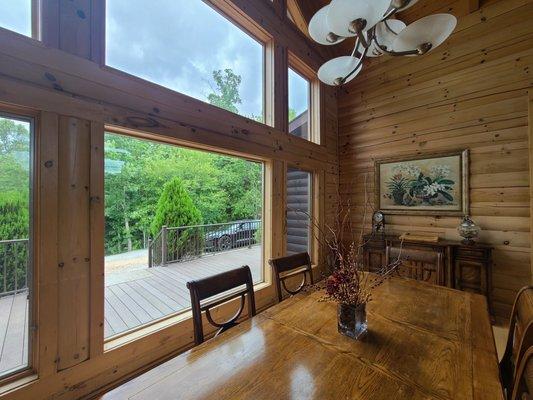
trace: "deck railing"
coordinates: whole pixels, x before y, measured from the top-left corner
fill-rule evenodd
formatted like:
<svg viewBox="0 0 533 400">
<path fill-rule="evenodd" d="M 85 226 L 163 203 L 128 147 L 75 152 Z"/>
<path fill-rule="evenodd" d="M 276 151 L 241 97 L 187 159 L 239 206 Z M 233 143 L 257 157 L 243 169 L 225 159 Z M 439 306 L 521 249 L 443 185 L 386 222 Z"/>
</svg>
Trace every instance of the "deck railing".
<svg viewBox="0 0 533 400">
<path fill-rule="evenodd" d="M 245 221 L 237 221 L 220 224 L 211 224 L 190 226 L 172 227 L 163 226 L 161 230 L 149 243 L 148 253 L 149 267 L 158 266 L 163 266 L 170 263 L 187 261 L 204 255 L 226 251 L 237 248 L 248 247 L 261 241 L 261 220 L 247 220 Z"/>
<path fill-rule="evenodd" d="M 17 239 L 15 240 L 4 240 L 0 241 L 0 297 L 18 293 L 27 289 L 28 279 L 29 245 L 29 239 Z"/>
</svg>

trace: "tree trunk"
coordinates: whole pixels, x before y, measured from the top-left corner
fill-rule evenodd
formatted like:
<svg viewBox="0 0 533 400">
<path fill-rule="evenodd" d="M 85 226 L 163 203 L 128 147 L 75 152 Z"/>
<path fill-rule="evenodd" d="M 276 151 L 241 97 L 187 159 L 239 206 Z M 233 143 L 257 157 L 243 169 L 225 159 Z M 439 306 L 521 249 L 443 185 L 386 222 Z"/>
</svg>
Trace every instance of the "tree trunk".
<svg viewBox="0 0 533 400">
<path fill-rule="evenodd" d="M 124 219 L 125 225 L 125 229 L 127 237 L 127 248 L 128 252 L 131 252 L 132 250 L 132 244 L 130 228 L 129 223 L 129 219 L 126 213 Z"/>
</svg>

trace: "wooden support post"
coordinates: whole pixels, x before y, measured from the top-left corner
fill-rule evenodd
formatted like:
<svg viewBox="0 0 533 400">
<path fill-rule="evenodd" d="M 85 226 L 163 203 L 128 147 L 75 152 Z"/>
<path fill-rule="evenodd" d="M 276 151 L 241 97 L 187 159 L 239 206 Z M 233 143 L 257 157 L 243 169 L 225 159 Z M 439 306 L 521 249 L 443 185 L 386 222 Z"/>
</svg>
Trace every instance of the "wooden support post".
<svg viewBox="0 0 533 400">
<path fill-rule="evenodd" d="M 59 122 L 57 114 L 43 112 L 40 117 L 38 130 L 39 134 L 36 152 L 38 163 L 38 194 L 35 221 L 35 228 L 38 233 L 36 244 L 37 263 L 35 267 L 36 282 L 37 286 L 34 291 L 39 306 L 36 311 L 38 324 L 38 339 L 34 348 L 34 355 L 37 355 L 39 375 L 42 379 L 52 375 L 57 371 L 58 341 L 58 250 L 58 218 L 59 214 L 58 203 L 58 138 Z"/>
<path fill-rule="evenodd" d="M 528 131 L 529 157 L 529 224 L 529 245 L 533 247 L 533 179 L 533 89 L 528 90 Z M 533 251 L 530 256 L 530 265 L 531 272 L 529 280 L 532 285 L 533 283 Z"/>
<path fill-rule="evenodd" d="M 59 211 L 58 239 L 59 247 L 58 255 L 59 263 L 59 331 L 58 329 L 59 357 L 58 370 L 66 369 L 89 358 L 90 326 L 90 254 L 91 250 L 90 235 L 90 126 L 89 121 L 68 117 L 61 117 L 59 127 Z"/>
<path fill-rule="evenodd" d="M 104 64 L 105 34 L 105 23 L 104 19 L 105 9 L 105 2 L 101 0 L 73 0 L 69 1 L 57 0 L 41 1 L 41 25 L 40 25 L 42 40 L 47 46 L 57 48 L 72 54 L 94 61 L 100 64 Z"/>
<path fill-rule="evenodd" d="M 266 90 L 265 94 L 266 112 L 266 123 L 284 132 L 288 132 L 288 53 L 287 48 L 271 40 L 267 45 L 266 52 L 267 56 L 266 65 Z"/>
</svg>

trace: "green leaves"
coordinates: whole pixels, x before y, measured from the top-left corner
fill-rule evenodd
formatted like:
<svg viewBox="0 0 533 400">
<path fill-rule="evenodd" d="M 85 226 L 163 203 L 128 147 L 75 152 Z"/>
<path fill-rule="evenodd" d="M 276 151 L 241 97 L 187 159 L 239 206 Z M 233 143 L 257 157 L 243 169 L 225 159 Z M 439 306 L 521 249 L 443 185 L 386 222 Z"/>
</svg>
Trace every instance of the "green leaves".
<svg viewBox="0 0 533 400">
<path fill-rule="evenodd" d="M 453 196 L 446 192 L 441 190 L 439 190 L 438 193 L 440 194 L 446 199 L 451 202 L 454 200 L 453 197 Z"/>
<path fill-rule="evenodd" d="M 164 185 L 163 190 L 157 204 L 157 209 L 151 227 L 153 237 L 161 230 L 162 226 L 173 227 L 177 227 L 194 225 L 198 225 L 203 223 L 202 215 L 198 209 L 194 204 L 189 194 L 180 179 L 176 177 Z"/>
</svg>

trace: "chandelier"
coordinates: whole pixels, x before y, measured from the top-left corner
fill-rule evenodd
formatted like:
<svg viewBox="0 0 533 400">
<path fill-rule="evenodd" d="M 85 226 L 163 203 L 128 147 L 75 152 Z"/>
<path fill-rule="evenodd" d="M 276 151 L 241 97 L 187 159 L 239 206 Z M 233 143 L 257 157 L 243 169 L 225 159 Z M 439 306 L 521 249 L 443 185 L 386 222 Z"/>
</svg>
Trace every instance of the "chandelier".
<svg viewBox="0 0 533 400">
<path fill-rule="evenodd" d="M 399 20 L 391 18 L 398 12 L 407 9 L 419 1 L 415 0 L 332 0 L 330 4 L 322 8 L 314 15 L 309 24 L 309 33 L 313 40 L 322 45 L 335 45 L 350 37 L 356 37 L 354 49 L 350 56 L 343 56 L 332 59 L 321 66 L 318 72 L 318 78 L 324 83 L 334 86 L 340 86 L 354 79 L 361 71 L 365 57 L 378 57 L 384 54 L 395 56 L 420 56 L 433 50 L 441 44 L 451 35 L 457 24 L 457 19 L 451 14 L 435 14 L 424 17 L 408 25 Z"/>
</svg>

